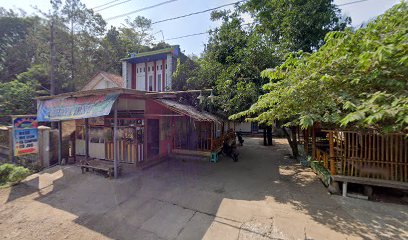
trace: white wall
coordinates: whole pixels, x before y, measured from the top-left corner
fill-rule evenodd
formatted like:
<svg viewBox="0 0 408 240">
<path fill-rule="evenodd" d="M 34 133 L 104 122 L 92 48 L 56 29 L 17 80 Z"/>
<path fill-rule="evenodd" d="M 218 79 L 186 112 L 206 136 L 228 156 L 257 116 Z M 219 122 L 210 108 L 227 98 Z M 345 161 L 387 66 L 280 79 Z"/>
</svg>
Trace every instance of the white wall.
<svg viewBox="0 0 408 240">
<path fill-rule="evenodd" d="M 166 78 L 165 83 L 165 89 L 171 90 L 172 88 L 172 67 L 173 69 L 172 62 L 172 57 L 170 53 L 169 55 L 168 53 L 166 62 L 167 66 L 167 69 L 165 71 Z"/>
<path fill-rule="evenodd" d="M 124 85 L 122 86 L 127 87 L 128 85 L 128 80 L 127 75 L 128 71 L 127 69 L 128 65 L 126 61 L 122 61 L 122 75 L 123 83 Z"/>
<path fill-rule="evenodd" d="M 117 87 L 114 84 L 107 80 L 103 79 L 95 85 L 92 89 L 103 89 Z"/>
<path fill-rule="evenodd" d="M 251 131 L 251 122 L 235 122 L 235 131 L 247 132 L 250 133 Z"/>
</svg>

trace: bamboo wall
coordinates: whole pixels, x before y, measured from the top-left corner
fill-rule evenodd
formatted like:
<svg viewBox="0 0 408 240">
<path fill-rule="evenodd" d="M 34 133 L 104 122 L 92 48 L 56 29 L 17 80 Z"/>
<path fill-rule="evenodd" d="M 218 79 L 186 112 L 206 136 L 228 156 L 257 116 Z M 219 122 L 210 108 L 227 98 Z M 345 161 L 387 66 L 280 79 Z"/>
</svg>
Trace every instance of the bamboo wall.
<svg viewBox="0 0 408 240">
<path fill-rule="evenodd" d="M 404 182 L 408 182 L 408 138 L 403 134 L 389 134 L 383 135 L 375 133 L 347 131 L 325 131 L 328 133 L 329 145 L 329 151 L 324 151 L 316 148 L 314 155 L 314 159 L 322 162 L 325 168 L 329 169 L 331 174 L 378 179 Z"/>
<path fill-rule="evenodd" d="M 138 151 L 137 144 L 128 142 L 126 141 L 120 140 L 116 143 L 118 143 L 118 158 L 120 162 L 129 163 L 136 163 L 138 160 Z M 114 157 L 114 146 L 113 142 L 106 142 L 105 145 L 105 155 L 106 155 L 105 159 L 113 161 Z"/>
</svg>

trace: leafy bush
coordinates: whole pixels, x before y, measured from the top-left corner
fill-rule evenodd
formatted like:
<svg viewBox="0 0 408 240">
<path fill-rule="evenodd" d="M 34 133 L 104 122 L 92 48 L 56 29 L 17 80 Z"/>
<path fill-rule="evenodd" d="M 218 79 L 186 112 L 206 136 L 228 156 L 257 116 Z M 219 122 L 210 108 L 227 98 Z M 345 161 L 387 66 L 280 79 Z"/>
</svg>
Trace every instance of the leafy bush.
<svg viewBox="0 0 408 240">
<path fill-rule="evenodd" d="M 4 183 L 8 182 L 8 178 L 10 174 L 13 170 L 15 166 L 16 165 L 5 163 L 7 164 L 0 165 L 0 183 Z"/>
<path fill-rule="evenodd" d="M 24 179 L 29 175 L 30 175 L 30 170 L 21 166 L 17 166 L 19 167 L 15 167 L 13 171 L 10 174 L 8 178 L 8 182 L 14 183 L 19 182 Z"/>
<path fill-rule="evenodd" d="M 21 166 L 17 166 L 12 164 L 6 163 L 7 164 L 0 165 L 0 185 L 2 185 L 8 183 L 15 183 L 19 182 L 25 178 L 31 173 L 29 169 L 26 168 Z"/>
</svg>

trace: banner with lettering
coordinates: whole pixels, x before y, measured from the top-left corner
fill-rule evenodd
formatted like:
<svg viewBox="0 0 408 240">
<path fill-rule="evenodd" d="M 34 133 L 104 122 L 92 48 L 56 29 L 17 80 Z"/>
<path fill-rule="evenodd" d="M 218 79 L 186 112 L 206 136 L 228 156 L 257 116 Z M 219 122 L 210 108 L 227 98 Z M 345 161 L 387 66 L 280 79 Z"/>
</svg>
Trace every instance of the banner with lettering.
<svg viewBox="0 0 408 240">
<path fill-rule="evenodd" d="M 45 122 L 67 120 L 90 118 L 108 115 L 110 113 L 111 109 L 119 94 L 104 94 L 106 95 L 101 95 L 78 97 L 59 98 L 46 100 L 39 100 L 37 104 L 37 117 L 39 122 Z"/>
<path fill-rule="evenodd" d="M 13 138 L 14 150 L 14 156 L 20 156 L 30 154 L 38 153 L 38 122 L 36 116 L 16 116 L 12 118 L 13 124 L 13 128 L 14 134 Z"/>
</svg>

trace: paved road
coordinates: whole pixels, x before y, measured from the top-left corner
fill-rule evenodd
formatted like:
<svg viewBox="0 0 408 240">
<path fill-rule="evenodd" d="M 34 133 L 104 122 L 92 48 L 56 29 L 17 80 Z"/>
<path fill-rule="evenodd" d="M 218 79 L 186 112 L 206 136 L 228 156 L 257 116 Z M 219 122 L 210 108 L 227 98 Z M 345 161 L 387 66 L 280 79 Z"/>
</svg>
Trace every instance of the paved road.
<svg viewBox="0 0 408 240">
<path fill-rule="evenodd" d="M 74 166 L 56 167 L 32 176 L 24 183 L 14 187 L 0 190 L 0 239 L 257 239 L 408 239 L 408 207 L 403 205 L 380 203 L 329 195 L 321 183 L 309 169 L 302 168 L 287 156 L 289 152 L 284 140 L 276 140 L 275 146 L 265 147 L 261 145 L 261 139 L 246 138 L 244 146 L 240 148 L 240 161 L 236 163 L 229 159 L 224 158 L 216 164 L 200 161 L 173 160 L 142 171 L 126 169 L 123 178 L 116 180 L 110 180 L 94 174 L 81 174 L 80 169 Z"/>
</svg>

